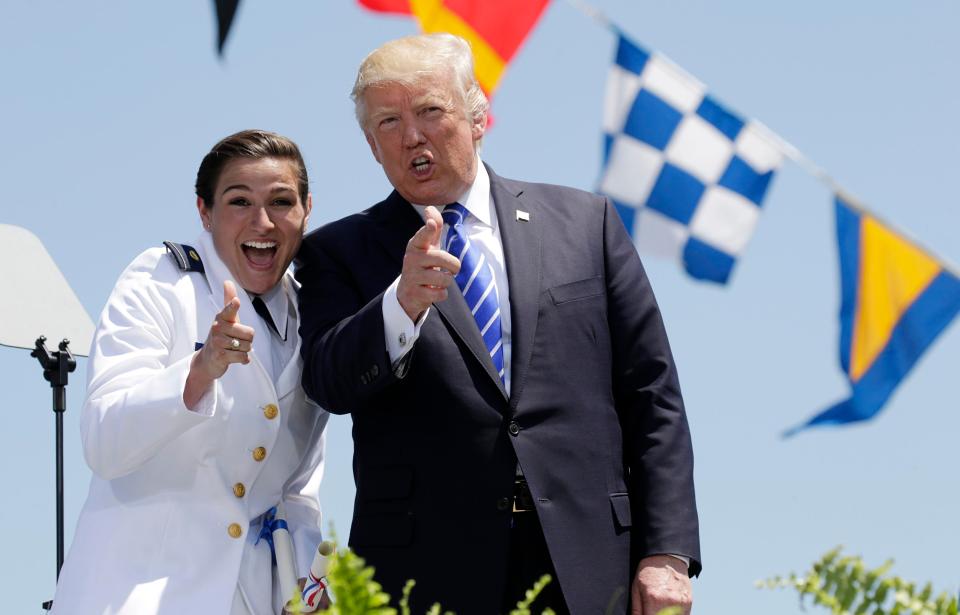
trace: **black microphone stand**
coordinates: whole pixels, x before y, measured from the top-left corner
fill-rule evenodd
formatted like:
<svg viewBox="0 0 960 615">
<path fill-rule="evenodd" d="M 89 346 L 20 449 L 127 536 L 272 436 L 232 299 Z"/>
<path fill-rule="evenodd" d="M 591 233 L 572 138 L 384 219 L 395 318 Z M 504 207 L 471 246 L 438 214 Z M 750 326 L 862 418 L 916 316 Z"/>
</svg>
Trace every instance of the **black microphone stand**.
<svg viewBox="0 0 960 615">
<path fill-rule="evenodd" d="M 65 339 L 60 342 L 58 351 L 50 352 L 45 344 L 46 338 L 42 335 L 36 340 L 31 356 L 37 358 L 44 371 L 43 376 L 50 383 L 52 390 L 52 403 L 56 424 L 55 447 L 56 451 L 57 563 L 56 573 L 58 580 L 64 557 L 64 499 L 63 444 L 63 414 L 66 409 L 66 387 L 69 373 L 76 369 L 76 361 L 69 349 L 69 340 Z M 52 609 L 52 601 L 47 601 L 41 606 L 46 610 Z"/>
</svg>

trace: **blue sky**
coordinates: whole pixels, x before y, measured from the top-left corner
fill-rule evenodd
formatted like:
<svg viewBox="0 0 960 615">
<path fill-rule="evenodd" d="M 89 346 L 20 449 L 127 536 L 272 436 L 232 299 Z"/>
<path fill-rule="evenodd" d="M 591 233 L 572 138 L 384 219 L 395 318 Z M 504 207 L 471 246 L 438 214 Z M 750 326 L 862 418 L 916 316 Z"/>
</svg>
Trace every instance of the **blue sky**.
<svg viewBox="0 0 960 615">
<path fill-rule="evenodd" d="M 260 127 L 284 133 L 300 143 L 310 170 L 314 204 L 311 228 L 370 206 L 390 189 L 355 123 L 348 95 L 359 60 L 381 42 L 416 30 L 411 20 L 367 13 L 348 0 L 319 2 L 244 0 L 222 62 L 215 55 L 212 2 L 125 3 L 114 1 L 4 3 L 0 10 L 2 223 L 25 227 L 41 239 L 95 321 L 119 273 L 138 252 L 167 240 L 190 242 L 200 233 L 192 189 L 196 167 L 213 142 L 238 129 Z M 705 573 L 694 583 L 696 613 L 800 613 L 794 594 L 753 589 L 755 579 L 801 569 L 839 543 L 874 565 L 894 556 L 896 573 L 957 592 L 957 463 L 960 327 L 948 327 L 874 422 L 849 428 L 815 430 L 784 442 L 779 432 L 847 394 L 837 363 L 838 276 L 831 195 L 823 185 L 789 162 L 773 181 L 756 234 L 727 288 L 695 283 L 670 262 L 646 260 L 676 355 L 694 439 Z M 707 84 L 716 97 L 748 116 L 757 118 L 833 175 L 851 193 L 950 262 L 959 262 L 960 207 L 954 189 L 960 158 L 960 116 L 957 112 L 960 5 L 946 0 L 776 3 L 754 0 L 649 2 L 598 0 L 593 2 L 638 43 L 663 53 Z M 556 0 L 511 65 L 494 101 L 496 125 L 485 140 L 483 157 L 500 175 L 591 189 L 599 176 L 603 87 L 616 38 L 562 0 Z M 6 528 L 0 579 L 3 612 L 34 612 L 54 592 L 53 425 L 49 388 L 28 351 L 0 348 L 0 402 L 6 411 L 1 525 Z M 353 496 L 349 418 L 333 418 L 322 505 L 343 536 L 348 532 Z M 90 479 L 79 446 L 78 416 L 84 393 L 86 362 L 82 360 L 69 388 L 65 427 L 67 544 Z"/>
</svg>

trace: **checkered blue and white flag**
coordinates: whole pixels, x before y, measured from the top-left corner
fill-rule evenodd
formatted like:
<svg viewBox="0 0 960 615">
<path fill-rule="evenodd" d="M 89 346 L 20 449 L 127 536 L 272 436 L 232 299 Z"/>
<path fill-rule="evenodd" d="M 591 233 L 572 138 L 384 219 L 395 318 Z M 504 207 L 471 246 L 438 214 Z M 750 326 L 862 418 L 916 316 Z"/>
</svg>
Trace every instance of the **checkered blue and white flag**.
<svg viewBox="0 0 960 615">
<path fill-rule="evenodd" d="M 648 52 L 621 36 L 615 63 L 608 78 L 604 116 L 605 147 L 604 164 L 599 191 L 612 199 L 639 251 L 678 259 L 692 277 L 726 284 L 738 256 L 743 252 L 759 217 L 761 204 L 770 182 L 782 159 L 779 139 L 759 123 L 740 118 L 707 94 L 705 85 L 665 58 Z"/>
</svg>

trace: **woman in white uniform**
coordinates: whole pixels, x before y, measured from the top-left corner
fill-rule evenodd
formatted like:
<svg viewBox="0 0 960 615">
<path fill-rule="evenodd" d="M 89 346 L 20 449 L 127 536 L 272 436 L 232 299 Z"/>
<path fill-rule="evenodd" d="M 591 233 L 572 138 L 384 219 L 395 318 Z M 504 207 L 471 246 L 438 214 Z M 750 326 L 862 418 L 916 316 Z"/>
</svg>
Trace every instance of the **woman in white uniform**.
<svg viewBox="0 0 960 615">
<path fill-rule="evenodd" d="M 313 553 L 321 539 L 318 488 L 323 466 L 323 436 L 328 414 L 305 398 L 300 385 L 301 367 L 295 280 L 287 270 L 299 247 L 311 208 L 306 168 L 296 144 L 281 136 L 262 131 L 244 131 L 223 139 L 202 161 L 196 181 L 197 209 L 205 231 L 192 245 L 170 244 L 143 252 L 122 273 L 103 311 L 89 356 L 87 397 L 80 417 L 84 455 L 94 474 L 54 599 L 54 613 L 147 615 L 197 613 L 258 615 L 280 611 L 270 544 L 259 539 L 266 511 L 282 503 L 296 552 L 298 575 L 306 578 Z"/>
</svg>

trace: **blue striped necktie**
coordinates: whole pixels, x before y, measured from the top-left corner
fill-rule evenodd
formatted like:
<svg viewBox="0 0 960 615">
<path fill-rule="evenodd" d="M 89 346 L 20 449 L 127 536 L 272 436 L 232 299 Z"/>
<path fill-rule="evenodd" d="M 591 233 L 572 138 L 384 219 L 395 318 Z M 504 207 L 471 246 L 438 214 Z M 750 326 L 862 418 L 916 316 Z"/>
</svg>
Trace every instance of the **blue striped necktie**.
<svg viewBox="0 0 960 615">
<path fill-rule="evenodd" d="M 472 245 L 462 225 L 469 213 L 464 206 L 458 203 L 454 203 L 445 207 L 441 215 L 448 228 L 445 250 L 459 259 L 461 263 L 461 268 L 455 279 L 477 324 L 489 355 L 502 381 L 504 381 L 504 360 L 502 344 L 501 315 L 497 290 L 492 265 L 478 247 Z"/>
</svg>

